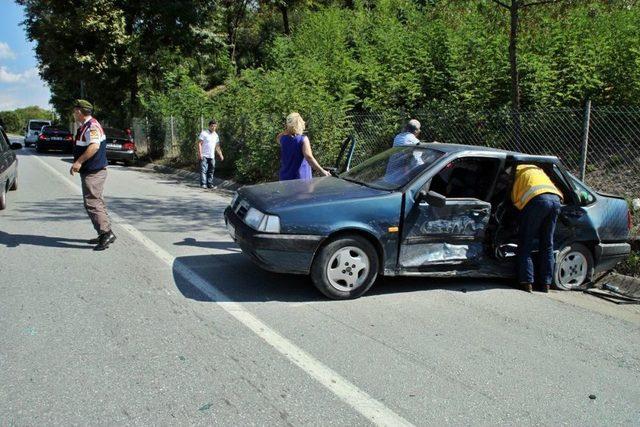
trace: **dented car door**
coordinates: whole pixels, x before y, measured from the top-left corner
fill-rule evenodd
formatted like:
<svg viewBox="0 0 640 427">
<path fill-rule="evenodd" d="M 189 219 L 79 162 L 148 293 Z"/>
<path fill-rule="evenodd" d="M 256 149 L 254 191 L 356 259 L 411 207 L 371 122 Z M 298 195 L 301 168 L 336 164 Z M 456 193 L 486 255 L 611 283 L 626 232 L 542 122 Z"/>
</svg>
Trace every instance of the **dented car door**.
<svg viewBox="0 0 640 427">
<path fill-rule="evenodd" d="M 440 265 L 465 264 L 479 261 L 483 256 L 483 242 L 486 228 L 490 218 L 491 204 L 477 199 L 447 199 L 443 207 L 430 206 L 425 200 L 416 203 L 406 219 L 400 251 L 399 262 L 401 268 L 421 269 L 423 267 L 432 270 L 434 266 Z"/>
</svg>

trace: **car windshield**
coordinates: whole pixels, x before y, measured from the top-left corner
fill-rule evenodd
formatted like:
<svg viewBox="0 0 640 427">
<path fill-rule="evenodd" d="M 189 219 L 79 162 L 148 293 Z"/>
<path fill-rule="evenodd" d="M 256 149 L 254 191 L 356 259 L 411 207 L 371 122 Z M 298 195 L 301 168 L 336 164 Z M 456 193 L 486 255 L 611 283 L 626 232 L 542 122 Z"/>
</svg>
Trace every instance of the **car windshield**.
<svg viewBox="0 0 640 427">
<path fill-rule="evenodd" d="M 119 139 L 128 139 L 128 138 L 127 134 L 123 131 L 118 129 L 112 128 L 105 128 L 104 130 L 106 138 Z"/>
<path fill-rule="evenodd" d="M 401 147 L 394 147 L 375 156 L 339 176 L 340 178 L 382 190 L 396 190 L 404 186 L 444 155 L 445 153 L 431 148 Z"/>
<path fill-rule="evenodd" d="M 44 126 L 50 124 L 47 122 L 30 122 L 29 127 L 30 130 L 39 130 Z"/>
</svg>

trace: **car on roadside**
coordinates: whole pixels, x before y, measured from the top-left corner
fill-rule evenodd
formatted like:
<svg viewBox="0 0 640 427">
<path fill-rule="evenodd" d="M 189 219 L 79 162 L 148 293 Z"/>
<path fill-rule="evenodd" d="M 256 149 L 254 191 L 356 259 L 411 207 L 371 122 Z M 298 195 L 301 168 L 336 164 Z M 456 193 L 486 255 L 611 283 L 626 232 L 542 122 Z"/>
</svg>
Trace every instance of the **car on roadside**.
<svg viewBox="0 0 640 427">
<path fill-rule="evenodd" d="M 135 143 L 129 130 L 123 130 L 109 127 L 105 127 L 104 129 L 106 140 L 106 153 L 107 159 L 111 164 L 119 161 L 128 166 L 135 164 L 137 157 Z"/>
<path fill-rule="evenodd" d="M 42 127 L 41 131 L 36 141 L 36 152 L 45 152 L 51 150 L 63 151 L 67 153 L 73 152 L 74 143 L 72 134 L 67 127 L 56 125 L 47 125 Z"/>
<path fill-rule="evenodd" d="M 2 127 L 0 127 L 0 210 L 4 210 L 7 206 L 7 195 L 8 191 L 14 191 L 18 189 L 18 160 L 13 150 L 21 149 L 23 147 L 19 142 L 11 143 L 7 135 Z"/>
<path fill-rule="evenodd" d="M 25 133 L 24 142 L 25 147 L 29 147 L 36 144 L 36 142 L 43 126 L 47 126 L 51 125 L 51 121 L 42 119 L 32 119 L 29 120 L 25 129 Z"/>
<path fill-rule="evenodd" d="M 563 193 L 564 199 L 555 235 L 556 257 L 554 284 L 557 289 L 567 290 L 580 288 L 589 282 L 596 273 L 609 270 L 630 253 L 628 241 L 631 219 L 626 201 L 621 197 L 597 192 L 570 174 L 556 157 L 531 155 L 483 147 L 451 144 L 430 143 L 407 147 L 395 147 L 374 156 L 348 171 L 328 177 L 261 184 L 243 187 L 236 194 L 224 214 L 229 233 L 246 255 L 263 268 L 275 272 L 310 275 L 313 283 L 327 297 L 335 299 L 356 298 L 365 293 L 380 276 L 515 278 L 518 223 L 517 212 L 509 198 L 517 164 L 535 164 L 542 168 Z"/>
</svg>

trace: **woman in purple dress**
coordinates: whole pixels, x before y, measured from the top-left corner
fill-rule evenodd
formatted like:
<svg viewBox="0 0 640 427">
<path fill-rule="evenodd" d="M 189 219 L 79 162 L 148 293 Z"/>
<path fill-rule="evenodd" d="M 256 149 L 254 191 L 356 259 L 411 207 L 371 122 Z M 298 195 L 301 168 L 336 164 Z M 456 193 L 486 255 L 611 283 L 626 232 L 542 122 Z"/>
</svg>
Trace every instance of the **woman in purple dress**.
<svg viewBox="0 0 640 427">
<path fill-rule="evenodd" d="M 305 127 L 305 123 L 300 115 L 294 112 L 287 116 L 285 130 L 279 134 L 276 139 L 280 146 L 281 150 L 281 165 L 279 173 L 279 177 L 281 181 L 287 180 L 302 179 L 308 180 L 312 178 L 312 167 L 325 177 L 331 174 L 322 168 L 313 155 L 308 137 L 303 134 Z"/>
</svg>

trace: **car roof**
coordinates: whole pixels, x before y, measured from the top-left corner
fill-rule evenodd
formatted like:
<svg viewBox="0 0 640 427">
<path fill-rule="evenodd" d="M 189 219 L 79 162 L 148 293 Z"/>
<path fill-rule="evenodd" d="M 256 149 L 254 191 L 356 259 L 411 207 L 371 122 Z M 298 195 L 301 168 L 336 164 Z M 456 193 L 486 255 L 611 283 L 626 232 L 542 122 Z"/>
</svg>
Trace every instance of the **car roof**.
<svg viewBox="0 0 640 427">
<path fill-rule="evenodd" d="M 438 150 L 450 154 L 463 152 L 467 155 L 494 153 L 499 153 L 513 158 L 518 161 L 523 161 L 545 163 L 559 163 L 559 160 L 557 156 L 545 155 L 535 155 L 512 151 L 483 146 L 456 144 L 434 142 L 428 143 L 421 143 L 416 145 L 416 147 L 423 147 Z"/>
</svg>

